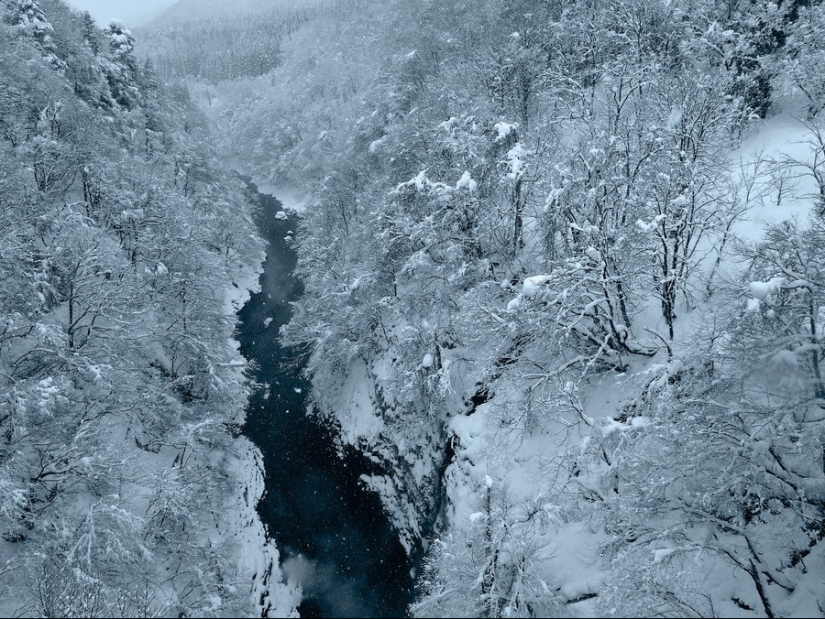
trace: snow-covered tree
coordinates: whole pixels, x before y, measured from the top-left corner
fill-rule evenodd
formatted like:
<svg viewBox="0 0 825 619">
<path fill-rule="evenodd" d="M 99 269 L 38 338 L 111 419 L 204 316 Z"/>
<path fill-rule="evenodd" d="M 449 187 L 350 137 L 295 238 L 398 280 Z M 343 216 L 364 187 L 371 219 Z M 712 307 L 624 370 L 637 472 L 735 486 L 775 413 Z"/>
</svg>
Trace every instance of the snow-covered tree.
<svg viewBox="0 0 825 619">
<path fill-rule="evenodd" d="M 242 494 L 237 461 L 247 447 L 231 435 L 241 422 L 248 389 L 231 339 L 234 322 L 226 314 L 225 293 L 240 270 L 259 257 L 261 249 L 240 180 L 226 176 L 212 157 L 207 132 L 186 124 L 197 116 L 191 103 L 141 79 L 128 33 L 118 25 L 109 29 L 111 49 L 96 49 L 95 41 L 104 35 L 59 2 L 45 4 L 53 21 L 48 29 L 36 2 L 5 4 L 0 31 L 0 381 L 0 614 L 98 616 L 146 616 L 221 612 L 247 616 L 260 601 L 251 599 L 247 569 L 239 563 L 238 528 L 227 515 L 251 504 Z M 200 167 L 186 174 L 184 192 L 173 164 L 182 143 Z M 42 52 L 49 40 L 66 66 L 59 72 Z M 125 78 L 114 83 L 121 101 L 113 102 L 107 77 Z"/>
<path fill-rule="evenodd" d="M 40 48 L 44 56 L 44 60 L 53 68 L 57 70 L 65 70 L 66 64 L 57 54 L 57 49 L 52 39 L 54 28 L 36 0 L 20 0 L 13 3 L 12 13 L 10 20 L 13 25 L 17 26 L 20 31 L 33 38 Z"/>
<path fill-rule="evenodd" d="M 121 23 L 113 20 L 110 25 L 104 30 L 104 34 L 108 39 L 110 56 L 104 66 L 108 83 L 115 101 L 127 110 L 142 104 L 142 94 L 138 88 L 139 74 L 140 70 L 134 52 L 134 38 L 130 30 Z"/>
</svg>

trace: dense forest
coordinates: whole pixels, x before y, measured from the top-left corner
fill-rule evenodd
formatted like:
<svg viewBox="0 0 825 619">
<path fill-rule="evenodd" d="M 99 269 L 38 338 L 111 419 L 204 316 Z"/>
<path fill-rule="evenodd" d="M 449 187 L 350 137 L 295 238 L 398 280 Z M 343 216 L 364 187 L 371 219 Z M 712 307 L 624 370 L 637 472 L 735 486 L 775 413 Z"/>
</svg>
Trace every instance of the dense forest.
<svg viewBox="0 0 825 619">
<path fill-rule="evenodd" d="M 247 440 L 238 437 L 249 387 L 233 335 L 235 323 L 233 301 L 260 261 L 264 247 L 256 234 L 243 182 L 217 164 L 206 120 L 181 86 L 160 84 L 150 64 L 137 61 L 132 33 L 116 22 L 101 31 L 90 18 L 55 0 L 0 1 L 0 615 L 59 617 L 257 615 L 270 594 L 264 577 L 278 553 L 267 547 L 254 507 L 261 489 L 255 474 L 256 454 Z"/>
<path fill-rule="evenodd" d="M 58 0 L 0 0 L 0 616 L 284 616 L 296 613 L 310 566 L 283 565 L 255 510 L 263 490 L 261 455 L 241 433 L 253 384 L 236 340 L 237 317 L 265 257 L 245 176 L 279 196 L 302 193 L 304 206 L 285 240 L 297 253 L 302 292 L 280 334 L 283 346 L 303 353 L 311 409 L 351 461 L 355 450 L 373 466 L 360 482 L 379 497 L 413 565 L 417 595 L 409 615 L 425 617 L 666 616 L 825 616 L 825 6 L 817 0 L 333 0 L 288 4 L 183 0 L 136 37 L 119 22 L 102 28 Z"/>
<path fill-rule="evenodd" d="M 385 466 L 386 474 L 363 479 L 380 494 L 409 548 L 426 547 L 416 616 L 547 616 L 596 613 L 623 616 L 820 616 L 825 610 L 825 450 L 823 347 L 825 139 L 820 117 L 825 101 L 825 8 L 819 2 L 594 0 L 563 2 L 552 0 L 416 0 L 360 3 L 311 19 L 282 43 L 279 66 L 262 78 L 238 78 L 215 88 L 194 80 L 191 88 L 218 126 L 222 153 L 259 179 L 304 189 L 312 196 L 297 238 L 305 294 L 284 337 L 309 346 L 314 411 L 339 427 L 342 443 L 354 445 Z"/>
<path fill-rule="evenodd" d="M 213 82 L 244 76 L 254 77 L 266 74 L 278 65 L 281 42 L 311 16 L 308 11 L 285 13 L 281 11 L 272 11 L 257 17 L 252 24 L 244 15 L 216 22 L 207 18 L 182 24 L 171 23 L 162 29 L 156 28 L 146 32 L 141 44 L 152 51 L 152 58 L 159 76 L 167 81 L 189 76 Z"/>
</svg>

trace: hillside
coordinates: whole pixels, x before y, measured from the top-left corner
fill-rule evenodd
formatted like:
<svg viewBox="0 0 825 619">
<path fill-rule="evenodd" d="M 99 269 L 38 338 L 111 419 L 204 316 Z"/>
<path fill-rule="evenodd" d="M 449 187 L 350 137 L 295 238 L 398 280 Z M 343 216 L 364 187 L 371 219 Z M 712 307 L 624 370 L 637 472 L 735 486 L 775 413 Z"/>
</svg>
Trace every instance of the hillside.
<svg viewBox="0 0 825 619">
<path fill-rule="evenodd" d="M 381 494 L 407 548 L 426 547 L 418 616 L 537 616 L 611 614 L 622 616 L 804 616 L 821 613 L 825 497 L 823 385 L 823 134 L 822 126 L 825 11 L 820 3 L 492 2 L 373 2 L 344 15 L 320 14 L 284 39 L 279 66 L 262 77 L 238 76 L 215 86 L 194 85 L 218 128 L 223 156 L 260 181 L 302 188 L 312 195 L 298 235 L 299 273 L 307 289 L 285 334 L 287 343 L 309 345 L 315 412 L 340 430 L 341 443 L 355 446 L 388 470 L 363 481 Z"/>
<path fill-rule="evenodd" d="M 208 20 L 214 18 L 224 18 L 242 14 L 248 17 L 261 13 L 282 12 L 290 12 L 298 8 L 313 6 L 326 0 L 239 0 L 231 2 L 224 0 L 179 0 L 154 20 L 150 27 L 163 27 L 175 23 L 183 23 L 191 21 Z"/>
<path fill-rule="evenodd" d="M 211 83 L 243 76 L 255 77 L 265 74 L 277 66 L 280 60 L 280 44 L 290 33 L 333 3 L 317 1 L 290 2 L 279 0 L 267 2 L 193 2 L 182 0 L 140 31 L 139 55 L 152 58 L 158 75 L 161 79 L 174 81 L 194 77 Z"/>
<path fill-rule="evenodd" d="M 99 31 L 90 18 L 55 0 L 0 1 L 0 616 L 252 616 L 273 605 L 281 615 L 292 611 L 288 590 L 277 581 L 277 551 L 269 545 L 254 508 L 262 492 L 258 456 L 249 441 L 239 436 L 250 386 L 234 334 L 237 306 L 253 285 L 264 254 L 242 180 L 218 165 L 207 122 L 182 87 L 160 84 L 154 72 L 135 58 L 133 34 L 117 23 Z"/>
</svg>

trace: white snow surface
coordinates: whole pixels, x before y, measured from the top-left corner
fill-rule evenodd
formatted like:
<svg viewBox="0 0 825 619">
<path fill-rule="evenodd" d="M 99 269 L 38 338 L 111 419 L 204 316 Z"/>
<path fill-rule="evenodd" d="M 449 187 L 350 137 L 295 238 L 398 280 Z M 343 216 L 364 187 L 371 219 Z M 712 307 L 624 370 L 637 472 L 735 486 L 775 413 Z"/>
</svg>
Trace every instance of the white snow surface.
<svg viewBox="0 0 825 619">
<path fill-rule="evenodd" d="M 507 176 L 511 180 L 518 180 L 523 177 L 527 170 L 528 165 L 526 161 L 529 153 L 519 141 L 508 151 L 506 158 L 510 171 Z"/>
<path fill-rule="evenodd" d="M 527 297 L 534 297 L 540 292 L 544 284 L 551 280 L 551 275 L 538 275 L 526 278 L 523 283 L 522 296 Z"/>
<path fill-rule="evenodd" d="M 469 172 L 465 171 L 462 176 L 459 180 L 456 185 L 456 190 L 466 189 L 471 192 L 475 192 L 477 189 L 477 182 L 473 180 Z"/>
<path fill-rule="evenodd" d="M 494 129 L 496 130 L 497 134 L 495 141 L 501 141 L 507 139 L 513 132 L 518 130 L 519 126 L 518 123 L 508 123 L 503 121 L 495 124 Z"/>
<path fill-rule="evenodd" d="M 749 282 L 749 290 L 752 296 L 756 299 L 763 301 L 770 296 L 775 294 L 780 291 L 786 280 L 782 277 L 775 277 L 766 282 Z"/>
<path fill-rule="evenodd" d="M 344 383 L 339 390 L 337 399 L 340 404 L 337 411 L 342 427 L 342 438 L 346 444 L 358 445 L 360 440 L 366 440 L 375 439 L 385 427 L 379 411 L 375 408 L 371 382 L 367 366 L 361 360 L 353 364 Z"/>
<path fill-rule="evenodd" d="M 811 131 L 801 119 L 791 111 L 784 111 L 764 120 L 753 121 L 752 132 L 731 154 L 730 161 L 734 169 L 739 168 L 739 178 L 755 173 L 759 177 L 755 193 L 762 194 L 761 200 L 754 200 L 750 209 L 742 220 L 735 225 L 734 230 L 742 239 L 753 240 L 761 238 L 766 226 L 794 218 L 804 221 L 810 213 L 811 199 L 799 198 L 816 190 L 812 179 L 803 175 L 801 168 L 788 164 L 793 160 L 810 162 L 813 153 L 810 143 Z M 783 188 L 780 196 L 780 183 Z"/>
<path fill-rule="evenodd" d="M 246 303 L 254 293 L 260 292 L 261 289 L 259 280 L 260 276 L 263 272 L 263 263 L 266 257 L 264 249 L 260 253 L 256 258 L 254 263 L 242 265 L 233 275 L 233 286 L 227 289 L 225 299 L 225 311 L 227 315 L 234 316 Z"/>
<path fill-rule="evenodd" d="M 236 536 L 241 546 L 239 572 L 251 578 L 251 596 L 261 609 L 268 609 L 266 616 L 281 617 L 299 617 L 297 607 L 301 601 L 302 594 L 300 586 L 292 582 L 287 582 L 279 566 L 279 552 L 273 543 L 267 539 L 263 524 L 256 510 L 257 504 L 264 493 L 263 460 L 258 448 L 245 438 L 236 439 L 243 444 L 239 458 L 235 463 L 237 479 L 246 480 L 244 485 L 237 487 L 235 499 L 232 504 L 243 505 L 238 512 L 225 515 L 228 525 L 228 533 Z"/>
</svg>

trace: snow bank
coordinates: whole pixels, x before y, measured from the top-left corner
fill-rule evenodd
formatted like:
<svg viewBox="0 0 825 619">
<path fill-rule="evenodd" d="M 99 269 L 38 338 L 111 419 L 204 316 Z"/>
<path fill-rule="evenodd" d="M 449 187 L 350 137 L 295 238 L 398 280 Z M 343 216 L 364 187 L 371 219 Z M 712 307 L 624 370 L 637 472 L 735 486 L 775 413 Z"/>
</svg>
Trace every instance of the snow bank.
<svg viewBox="0 0 825 619">
<path fill-rule="evenodd" d="M 367 366 L 360 361 L 353 365 L 341 390 L 336 399 L 341 404 L 335 409 L 341 422 L 342 440 L 347 444 L 358 445 L 361 439 L 371 440 L 376 438 L 384 429 L 384 423 L 373 405 L 373 384 Z"/>
<path fill-rule="evenodd" d="M 242 506 L 238 512 L 224 514 L 227 524 L 227 533 L 236 536 L 241 548 L 239 555 L 238 573 L 251 578 L 251 597 L 260 606 L 261 616 L 288 617 L 299 617 L 297 606 L 301 603 L 302 591 L 298 585 L 286 582 L 279 566 L 279 552 L 273 543 L 267 540 L 266 532 L 256 510 L 257 504 L 264 492 L 263 461 L 259 450 L 245 436 L 237 439 L 240 449 L 238 459 L 234 461 L 235 477 L 243 483 L 236 487 L 234 500 L 227 503 Z"/>
<path fill-rule="evenodd" d="M 544 284 L 551 280 L 551 275 L 539 275 L 526 278 L 524 281 L 522 291 L 522 296 L 527 297 L 533 297 L 540 292 Z"/>
<path fill-rule="evenodd" d="M 812 200 L 799 197 L 816 191 L 811 178 L 800 177 L 791 179 L 787 176 L 798 176 L 804 171 L 800 168 L 771 171 L 771 167 L 791 160 L 810 161 L 813 155 L 809 141 L 811 133 L 802 121 L 789 112 L 784 112 L 756 124 L 754 133 L 743 142 L 740 147 L 731 153 L 730 159 L 735 178 L 744 179 L 749 175 L 755 174 L 760 178 L 752 194 L 762 196 L 760 200 L 752 200 L 751 208 L 743 219 L 734 226 L 734 231 L 741 237 L 748 240 L 758 240 L 762 237 L 766 226 L 795 218 L 805 220 L 811 211 Z"/>
<path fill-rule="evenodd" d="M 229 316 L 234 316 L 247 302 L 250 298 L 252 294 L 259 292 L 261 288 L 259 280 L 260 276 L 263 272 L 263 264 L 266 258 L 265 251 L 263 247 L 253 263 L 240 266 L 232 276 L 232 286 L 226 290 L 225 297 L 224 312 Z"/>
</svg>

